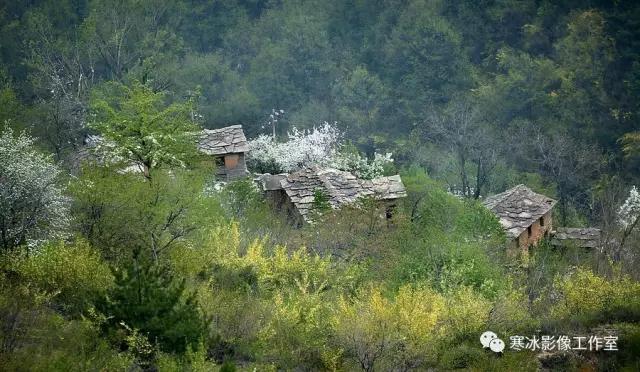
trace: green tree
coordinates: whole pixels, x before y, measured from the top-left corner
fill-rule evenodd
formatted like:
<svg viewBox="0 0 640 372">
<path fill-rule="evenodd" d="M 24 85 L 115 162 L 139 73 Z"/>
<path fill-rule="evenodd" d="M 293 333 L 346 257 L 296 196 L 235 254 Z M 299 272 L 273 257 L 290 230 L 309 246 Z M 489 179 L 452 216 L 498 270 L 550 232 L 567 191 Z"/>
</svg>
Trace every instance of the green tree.
<svg viewBox="0 0 640 372">
<path fill-rule="evenodd" d="M 152 180 L 148 181 L 136 174 L 121 174 L 109 168 L 86 168 L 78 179 L 70 185 L 70 190 L 75 198 L 72 209 L 76 217 L 74 221 L 76 229 L 90 241 L 92 245 L 102 250 L 104 256 L 112 261 L 127 262 L 135 250 L 142 250 L 147 257 L 159 262 L 164 261 L 165 254 L 175 246 L 189 241 L 196 242 L 202 229 L 215 223 L 223 216 L 216 198 L 207 196 L 203 192 L 207 179 L 207 174 L 199 170 L 174 170 L 170 172 L 158 171 Z"/>
<path fill-rule="evenodd" d="M 354 137 L 362 141 L 384 128 L 383 115 L 383 111 L 387 108 L 389 101 L 388 90 L 377 76 L 371 73 L 363 66 L 358 66 L 344 77 L 336 82 L 332 89 L 335 104 L 338 117 L 338 121 L 342 126 L 346 126 Z"/>
<path fill-rule="evenodd" d="M 265 11 L 254 24 L 248 25 L 242 23 L 228 34 L 225 50 L 239 63 L 247 66 L 247 79 L 249 91 L 255 93 L 259 98 L 262 105 L 261 112 L 267 112 L 273 109 L 283 109 L 288 110 L 299 107 L 311 97 L 325 97 L 329 94 L 330 82 L 336 77 L 336 62 L 333 57 L 335 53 L 327 34 L 328 15 L 324 10 L 310 11 L 311 7 L 318 7 L 317 3 L 308 1 L 292 2 L 286 1 Z"/>
<path fill-rule="evenodd" d="M 461 49 L 461 36 L 444 18 L 439 15 L 440 9 L 438 4 L 421 0 L 414 0 L 404 9 L 384 48 L 387 73 L 387 84 L 395 88 L 393 94 L 397 96 L 398 112 L 404 113 L 408 122 L 417 121 L 426 111 L 427 107 L 444 103 L 449 99 L 450 93 L 471 87 L 472 80 L 472 69 Z"/>
<path fill-rule="evenodd" d="M 194 350 L 200 341 L 206 339 L 207 322 L 200 311 L 194 295 L 187 293 L 185 285 L 185 281 L 178 278 L 174 278 L 167 266 L 154 264 L 141 257 L 136 257 L 123 268 L 114 271 L 115 279 L 115 286 L 108 294 L 105 300 L 97 307 L 108 319 L 105 325 L 109 330 L 114 331 L 125 325 L 140 332 L 163 350 L 171 352 L 185 352 L 189 346 Z"/>
<path fill-rule="evenodd" d="M 199 114 L 203 115 L 203 121 L 209 127 L 225 126 L 231 123 L 243 123 L 248 130 L 253 130 L 252 125 L 256 123 L 263 114 L 260 101 L 257 95 L 257 91 L 249 89 L 247 79 L 236 69 L 232 65 L 233 61 L 226 53 L 217 52 L 208 54 L 188 54 L 181 62 L 181 68 L 173 74 L 175 79 L 175 91 L 186 92 L 196 87 L 202 92 L 198 97 L 198 108 Z"/>
<path fill-rule="evenodd" d="M 177 63 L 184 50 L 182 39 L 177 35 L 177 29 L 184 11 L 184 3 L 180 1 L 148 0 L 125 0 L 116 2 L 100 0 L 94 0 L 89 3 L 89 11 L 80 28 L 82 38 L 86 41 L 87 49 L 93 57 L 93 66 L 99 75 L 109 80 L 124 81 L 129 77 L 139 80 L 157 90 L 163 90 L 171 87 L 173 74 L 177 68 Z"/>
<path fill-rule="evenodd" d="M 445 150 L 450 152 L 455 160 L 455 171 L 459 185 L 453 184 L 451 188 L 463 196 L 478 199 L 489 181 L 498 156 L 495 143 L 487 125 L 482 119 L 479 111 L 468 99 L 460 98 L 454 98 L 441 113 L 433 114 L 428 118 L 424 130 L 424 135 L 441 144 Z"/>
<path fill-rule="evenodd" d="M 1 132 L 7 124 L 14 128 L 22 123 L 21 117 L 21 113 L 24 109 L 15 92 L 7 82 L 3 82 L 3 75 L 1 70 L 0 73 L 0 125 L 2 125 Z"/>
<path fill-rule="evenodd" d="M 609 94 L 606 73 L 610 65 L 614 60 L 614 41 L 608 34 L 606 30 L 606 22 L 601 12 L 589 10 L 572 15 L 569 23 L 567 35 L 555 44 L 562 73 L 562 82 L 558 104 L 558 112 L 563 121 L 567 123 L 574 136 L 597 142 L 604 146 L 612 146 L 622 133 L 612 133 L 614 118 L 612 114 L 612 103 Z"/>
<path fill-rule="evenodd" d="M 497 72 L 493 79 L 482 83 L 475 92 L 478 107 L 482 112 L 483 117 L 499 130 L 511 129 L 517 122 L 525 119 L 545 125 L 545 119 L 553 115 L 553 111 L 559 99 L 558 92 L 562 76 L 558 66 L 554 61 L 548 58 L 536 58 L 527 53 L 510 48 L 501 48 L 496 52 L 495 59 Z"/>
<path fill-rule="evenodd" d="M 157 93 L 136 80 L 130 87 L 117 83 L 108 83 L 103 90 L 94 92 L 92 103 L 94 116 L 91 127 L 100 132 L 109 143 L 104 143 L 112 155 L 125 161 L 133 162 L 141 166 L 145 177 L 151 179 L 152 171 L 163 166 L 184 166 L 197 154 L 196 142 L 198 126 L 195 121 L 196 115 L 192 99 L 182 103 L 167 103 L 166 93 Z"/>
<path fill-rule="evenodd" d="M 624 153 L 627 158 L 632 158 L 640 156 L 640 132 L 633 132 L 631 133 L 626 133 L 621 139 L 622 144 Z"/>
<path fill-rule="evenodd" d="M 314 190 L 313 195 L 313 200 L 311 206 L 313 211 L 320 214 L 329 210 L 331 210 L 330 198 L 324 190 L 319 188 Z"/>
</svg>

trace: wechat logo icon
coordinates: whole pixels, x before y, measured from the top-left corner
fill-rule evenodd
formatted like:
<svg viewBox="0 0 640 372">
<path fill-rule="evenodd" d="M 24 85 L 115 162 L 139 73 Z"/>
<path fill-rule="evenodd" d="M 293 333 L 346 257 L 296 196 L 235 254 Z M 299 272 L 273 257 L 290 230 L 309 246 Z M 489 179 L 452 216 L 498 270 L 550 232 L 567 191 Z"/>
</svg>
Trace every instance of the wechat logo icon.
<svg viewBox="0 0 640 372">
<path fill-rule="evenodd" d="M 502 353 L 505 348 L 505 343 L 500 339 L 498 337 L 495 333 L 490 331 L 485 331 L 480 337 L 480 341 L 484 348 L 488 348 L 492 351 L 496 353 Z"/>
</svg>

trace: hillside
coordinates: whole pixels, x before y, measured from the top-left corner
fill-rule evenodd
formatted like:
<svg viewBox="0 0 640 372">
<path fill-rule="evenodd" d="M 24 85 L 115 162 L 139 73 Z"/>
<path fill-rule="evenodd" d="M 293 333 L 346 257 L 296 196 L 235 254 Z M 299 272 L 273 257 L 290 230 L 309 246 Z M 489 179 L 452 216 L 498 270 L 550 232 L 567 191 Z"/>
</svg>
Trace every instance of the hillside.
<svg viewBox="0 0 640 372">
<path fill-rule="evenodd" d="M 241 371 L 604 370 L 640 370 L 640 62 L 640 5 L 633 1 L 447 1 L 407 0 L 362 1 L 250 0 L 34 0 L 0 3 L 0 369 L 10 371 L 124 370 L 131 371 Z"/>
</svg>

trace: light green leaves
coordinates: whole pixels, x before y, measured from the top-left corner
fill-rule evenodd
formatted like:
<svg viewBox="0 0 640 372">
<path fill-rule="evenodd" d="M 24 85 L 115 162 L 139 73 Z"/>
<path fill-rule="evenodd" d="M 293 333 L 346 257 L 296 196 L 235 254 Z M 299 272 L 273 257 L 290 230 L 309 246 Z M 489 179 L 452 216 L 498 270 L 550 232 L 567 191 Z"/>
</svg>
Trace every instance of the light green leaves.
<svg viewBox="0 0 640 372">
<path fill-rule="evenodd" d="M 164 166 L 174 166 L 183 167 L 197 154 L 196 145 L 196 135 L 198 128 L 195 122 L 196 111 L 192 101 L 168 103 L 166 94 L 155 91 L 135 80 L 130 87 L 117 83 L 106 84 L 103 90 L 96 91 L 92 100 L 93 120 L 90 126 L 100 132 L 106 142 L 114 143 L 110 151 L 113 157 L 126 163 L 135 163 L 142 167 L 147 178 L 151 177 L 152 170 Z"/>
</svg>

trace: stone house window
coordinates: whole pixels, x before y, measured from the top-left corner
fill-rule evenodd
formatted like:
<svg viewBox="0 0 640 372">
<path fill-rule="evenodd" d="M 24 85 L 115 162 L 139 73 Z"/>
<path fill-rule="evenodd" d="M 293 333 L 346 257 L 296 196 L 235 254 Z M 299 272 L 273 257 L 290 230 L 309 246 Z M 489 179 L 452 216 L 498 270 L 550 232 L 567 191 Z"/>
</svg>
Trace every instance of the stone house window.
<svg viewBox="0 0 640 372">
<path fill-rule="evenodd" d="M 216 168 L 224 168 L 225 164 L 225 162 L 224 157 L 216 157 L 215 160 L 215 164 Z"/>
<path fill-rule="evenodd" d="M 544 226 L 545 225 L 544 216 L 540 218 L 540 226 Z"/>
<path fill-rule="evenodd" d="M 530 225 L 527 229 L 528 237 L 531 237 L 532 235 L 532 228 Z"/>
</svg>

